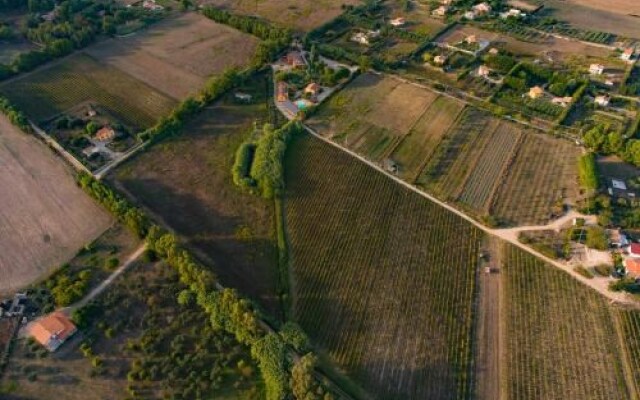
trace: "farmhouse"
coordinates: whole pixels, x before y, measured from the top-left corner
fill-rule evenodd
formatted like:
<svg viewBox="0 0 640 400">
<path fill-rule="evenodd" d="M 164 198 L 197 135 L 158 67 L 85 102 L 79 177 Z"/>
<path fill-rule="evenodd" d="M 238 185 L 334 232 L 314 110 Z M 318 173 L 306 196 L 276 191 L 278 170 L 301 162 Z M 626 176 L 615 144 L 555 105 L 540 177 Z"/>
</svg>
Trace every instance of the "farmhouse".
<svg viewBox="0 0 640 400">
<path fill-rule="evenodd" d="M 523 18 L 527 15 L 523 13 L 519 10 L 513 8 L 506 12 L 500 13 L 500 18 L 505 19 L 510 18 L 508 17 L 519 18 Z"/>
<path fill-rule="evenodd" d="M 108 126 L 105 126 L 101 128 L 101 129 L 97 131 L 95 135 L 95 139 L 102 142 L 110 141 L 114 139 L 116 135 L 116 134 L 115 130 Z"/>
<path fill-rule="evenodd" d="M 160 11 L 164 9 L 164 7 L 156 3 L 155 0 L 144 0 L 142 6 L 145 9 L 152 11 Z"/>
<path fill-rule="evenodd" d="M 533 86 L 535 87 L 531 87 L 528 93 L 528 96 L 533 99 L 535 99 L 539 98 L 544 94 L 544 90 L 542 87 L 538 86 Z"/>
<path fill-rule="evenodd" d="M 361 32 L 357 32 L 351 37 L 351 41 L 364 45 L 369 45 L 369 39 L 367 35 L 365 33 Z"/>
<path fill-rule="evenodd" d="M 569 97 L 555 97 L 552 99 L 552 103 L 555 104 L 559 105 L 566 108 L 572 101 L 572 97 L 568 96 Z"/>
<path fill-rule="evenodd" d="M 640 244 L 638 243 L 632 243 L 629 247 L 629 255 L 633 257 L 640 257 Z"/>
<path fill-rule="evenodd" d="M 589 68 L 589 73 L 592 75 L 601 75 L 604 71 L 604 65 L 600 64 L 591 64 Z"/>
<path fill-rule="evenodd" d="M 475 13 L 471 11 L 468 11 L 463 14 L 463 17 L 469 20 L 473 20 L 475 17 L 476 16 Z"/>
<path fill-rule="evenodd" d="M 446 63 L 447 59 L 447 57 L 442 55 L 439 55 L 434 58 L 434 63 L 438 65 L 442 65 Z"/>
<path fill-rule="evenodd" d="M 628 275 L 634 278 L 640 278 L 640 258 L 628 258 L 626 259 L 625 260 L 625 267 Z"/>
<path fill-rule="evenodd" d="M 60 312 L 55 312 L 34 322 L 29 331 L 29 335 L 46 348 L 52 352 L 56 351 L 63 343 L 77 331 L 76 327 L 67 316 Z"/>
<path fill-rule="evenodd" d="M 622 233 L 620 229 L 612 229 L 607 232 L 608 234 L 609 242 L 611 246 L 620 248 L 628 246 L 629 244 L 627 237 Z"/>
<path fill-rule="evenodd" d="M 312 82 L 305 87 L 304 92 L 306 94 L 308 94 L 314 97 L 318 95 L 321 92 L 322 88 L 318 83 Z"/>
<path fill-rule="evenodd" d="M 634 55 L 634 48 L 633 48 L 629 47 L 631 48 L 626 48 L 622 53 L 620 57 L 623 60 L 627 61 L 631 61 Z"/>
<path fill-rule="evenodd" d="M 487 66 L 483 65 L 482 65 L 478 67 L 477 74 L 478 76 L 485 77 L 489 76 L 490 70 Z"/>
<path fill-rule="evenodd" d="M 472 10 L 476 16 L 480 16 L 488 13 L 491 12 L 491 7 L 488 3 L 484 2 L 483 2 L 472 7 Z"/>
<path fill-rule="evenodd" d="M 477 43 L 477 39 L 476 35 L 470 35 L 466 37 L 464 41 L 469 44 Z"/>
<path fill-rule="evenodd" d="M 444 5 L 441 6 L 432 11 L 432 15 L 440 17 L 442 17 L 446 16 L 447 12 L 449 11 L 449 7 Z"/>
<path fill-rule="evenodd" d="M 406 21 L 405 18 L 401 17 L 399 17 L 390 21 L 390 23 L 392 26 L 399 27 L 405 25 Z"/>
<path fill-rule="evenodd" d="M 607 95 L 598 95 L 600 96 L 596 96 L 594 101 L 597 105 L 605 107 L 609 105 L 610 101 L 610 97 Z"/>
<path fill-rule="evenodd" d="M 286 82 L 281 81 L 277 83 L 277 87 L 276 100 L 279 102 L 285 102 L 289 100 L 288 90 L 288 86 Z"/>
<path fill-rule="evenodd" d="M 441 0 L 441 4 L 446 6 L 450 5 L 455 1 L 451 0 Z"/>
<path fill-rule="evenodd" d="M 497 48 L 493 47 L 490 49 L 489 49 L 488 53 L 492 55 L 497 55 L 499 54 L 499 50 Z"/>
<path fill-rule="evenodd" d="M 300 52 L 290 52 L 286 55 L 285 60 L 287 64 L 294 68 L 301 68 L 306 66 L 306 65 L 305 61 Z"/>
</svg>

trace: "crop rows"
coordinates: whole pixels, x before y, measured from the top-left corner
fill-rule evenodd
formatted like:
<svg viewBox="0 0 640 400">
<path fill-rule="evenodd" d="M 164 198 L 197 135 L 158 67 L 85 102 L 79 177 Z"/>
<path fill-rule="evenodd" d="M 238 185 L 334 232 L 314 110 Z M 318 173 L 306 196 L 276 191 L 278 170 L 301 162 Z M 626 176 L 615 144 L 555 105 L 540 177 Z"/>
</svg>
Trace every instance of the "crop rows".
<svg viewBox="0 0 640 400">
<path fill-rule="evenodd" d="M 633 374 L 633 379 L 635 383 L 636 396 L 640 396 L 640 313 L 636 310 L 619 310 L 616 312 L 619 322 L 626 351 L 630 369 Z"/>
<path fill-rule="evenodd" d="M 476 161 L 497 125 L 497 120 L 493 119 L 489 113 L 473 108 L 467 108 L 457 124 L 451 130 L 442 141 L 436 153 L 419 177 L 417 183 L 430 189 L 440 196 L 447 198 L 456 198 L 459 191 L 470 168 L 474 166 Z"/>
<path fill-rule="evenodd" d="M 5 95 L 31 118 L 38 121 L 46 120 L 87 101 L 96 102 L 106 108 L 127 125 L 141 129 L 151 126 L 161 116 L 167 114 L 175 104 L 175 101 L 116 69 L 99 63 L 87 55 L 79 54 L 49 68 L 43 69 L 0 87 L 0 92 Z"/>
<path fill-rule="evenodd" d="M 605 299 L 567 274 L 512 246 L 505 246 L 505 278 L 506 364 L 504 368 L 507 385 L 507 399 L 623 399 L 627 396 L 613 319 Z"/>
<path fill-rule="evenodd" d="M 315 343 L 324 349 L 336 363 L 367 390 L 382 399 L 463 399 L 470 395 L 472 305 L 475 289 L 476 262 L 481 232 L 454 215 L 395 183 L 344 153 L 313 138 L 303 137 L 293 143 L 287 162 L 287 218 L 294 292 L 294 315 Z"/>
<path fill-rule="evenodd" d="M 577 193 L 576 183 L 577 177 L 576 167 L 579 148 L 568 142 L 531 133 L 527 133 L 521 148 L 507 177 L 502 184 L 496 196 L 491 212 L 501 220 L 509 224 L 543 224 L 547 222 L 554 210 L 560 203 L 575 200 Z"/>
<path fill-rule="evenodd" d="M 474 168 L 466 181 L 459 200 L 478 211 L 483 211 L 487 206 L 497 185 L 499 184 L 502 171 L 516 149 L 522 132 L 509 123 L 501 123 L 494 133 L 484 149 Z"/>
</svg>

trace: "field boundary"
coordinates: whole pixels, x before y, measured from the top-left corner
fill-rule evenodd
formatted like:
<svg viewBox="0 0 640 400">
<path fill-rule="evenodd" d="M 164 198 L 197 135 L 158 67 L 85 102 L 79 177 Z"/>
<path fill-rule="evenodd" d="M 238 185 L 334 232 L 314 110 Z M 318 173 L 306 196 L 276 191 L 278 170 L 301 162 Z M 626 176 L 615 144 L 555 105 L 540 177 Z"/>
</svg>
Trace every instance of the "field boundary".
<svg viewBox="0 0 640 400">
<path fill-rule="evenodd" d="M 622 366 L 625 382 L 630 396 L 630 400 L 639 400 L 638 393 L 640 393 L 640 389 L 634 378 L 630 360 L 631 358 L 624 343 L 623 328 L 621 325 L 620 315 L 611 309 L 609 311 L 614 322 L 614 328 L 616 332 L 618 346 L 622 354 Z"/>
</svg>

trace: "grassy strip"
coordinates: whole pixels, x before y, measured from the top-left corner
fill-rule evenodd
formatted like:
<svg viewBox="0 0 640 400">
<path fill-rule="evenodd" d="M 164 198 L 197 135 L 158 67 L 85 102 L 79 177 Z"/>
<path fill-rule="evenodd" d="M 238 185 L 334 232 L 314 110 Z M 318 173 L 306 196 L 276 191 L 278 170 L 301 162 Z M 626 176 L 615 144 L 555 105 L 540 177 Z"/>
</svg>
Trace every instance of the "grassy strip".
<svg viewBox="0 0 640 400">
<path fill-rule="evenodd" d="M 599 185 L 598 180 L 598 176 L 596 162 L 594 153 L 589 152 L 580 157 L 579 162 L 578 168 L 579 176 L 579 180 L 583 188 L 589 191 L 593 191 L 597 190 Z"/>
<path fill-rule="evenodd" d="M 281 304 L 285 318 L 285 320 L 289 320 L 291 315 L 291 307 L 292 303 L 290 283 L 289 258 L 286 231 L 285 215 L 284 206 L 284 201 L 280 198 L 274 198 L 276 234 L 278 254 L 278 270 L 279 274 L 278 285 L 278 291 L 280 298 Z"/>
</svg>

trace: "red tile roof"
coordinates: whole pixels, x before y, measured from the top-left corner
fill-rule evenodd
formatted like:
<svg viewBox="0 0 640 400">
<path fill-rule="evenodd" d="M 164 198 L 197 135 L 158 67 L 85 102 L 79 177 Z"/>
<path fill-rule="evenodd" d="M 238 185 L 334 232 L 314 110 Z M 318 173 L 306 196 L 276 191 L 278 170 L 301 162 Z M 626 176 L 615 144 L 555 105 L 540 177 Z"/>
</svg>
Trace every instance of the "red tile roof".
<svg viewBox="0 0 640 400">
<path fill-rule="evenodd" d="M 630 254 L 640 256 L 640 244 L 638 243 L 632 243 L 630 246 L 629 250 Z"/>
<path fill-rule="evenodd" d="M 625 261 L 625 267 L 629 275 L 635 277 L 640 277 L 640 258 L 627 258 Z"/>
<path fill-rule="evenodd" d="M 55 312 L 34 322 L 29 332 L 34 339 L 51 351 L 55 351 L 62 343 L 75 333 L 77 329 L 67 316 L 59 312 Z"/>
</svg>

